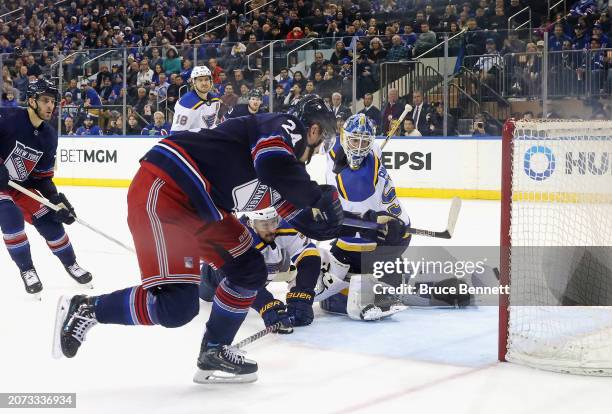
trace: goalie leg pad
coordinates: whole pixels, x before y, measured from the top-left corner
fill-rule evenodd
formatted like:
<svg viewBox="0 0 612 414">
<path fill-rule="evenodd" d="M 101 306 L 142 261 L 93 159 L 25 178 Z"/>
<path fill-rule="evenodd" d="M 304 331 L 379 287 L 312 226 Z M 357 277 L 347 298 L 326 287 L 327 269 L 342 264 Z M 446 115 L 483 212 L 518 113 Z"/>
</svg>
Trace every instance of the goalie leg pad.
<svg viewBox="0 0 612 414">
<path fill-rule="evenodd" d="M 322 301 L 332 296 L 349 287 L 349 283 L 345 279 L 350 267 L 349 265 L 341 262 L 337 259 L 327 250 L 322 249 L 320 250 L 321 258 L 321 269 L 315 290 L 315 301 Z"/>
<path fill-rule="evenodd" d="M 347 305 L 347 314 L 351 319 L 358 320 L 370 321 L 383 319 L 403 310 L 407 309 L 407 306 L 402 305 L 399 299 L 393 295 L 375 295 L 373 287 L 377 284 L 383 284 L 376 279 L 371 275 L 351 275 Z"/>
</svg>

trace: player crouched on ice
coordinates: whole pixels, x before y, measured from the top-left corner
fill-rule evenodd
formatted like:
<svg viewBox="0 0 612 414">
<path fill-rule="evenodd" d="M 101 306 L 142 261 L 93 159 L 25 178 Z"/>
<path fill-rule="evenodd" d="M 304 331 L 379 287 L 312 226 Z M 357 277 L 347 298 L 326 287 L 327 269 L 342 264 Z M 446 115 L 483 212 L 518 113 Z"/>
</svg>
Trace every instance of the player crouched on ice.
<svg viewBox="0 0 612 414">
<path fill-rule="evenodd" d="M 375 320 L 384 318 L 404 309 L 397 297 L 393 296 L 375 298 L 371 286 L 374 281 L 372 275 L 362 274 L 362 256 L 371 254 L 382 255 L 394 259 L 401 256 L 409 244 L 410 236 L 402 234 L 405 224 L 409 225 L 409 217 L 402 208 L 396 194 L 393 182 L 382 162 L 380 149 L 375 143 L 375 125 L 365 114 L 356 114 L 346 120 L 333 146 L 327 153 L 327 164 L 326 181 L 337 188 L 344 210 L 380 224 L 386 224 L 388 233 L 398 233 L 388 238 L 394 242 L 376 241 L 375 237 L 366 238 L 364 234 L 357 234 L 353 237 L 342 236 L 333 241 L 329 256 L 323 253 L 324 271 L 318 284 L 316 300 L 320 301 L 322 309 L 329 312 L 346 314 L 353 319 L 362 320 Z"/>
<path fill-rule="evenodd" d="M 43 287 L 33 263 L 28 240 L 25 230 L 25 221 L 33 225 L 44 238 L 52 252 L 61 262 L 70 276 L 80 284 L 89 284 L 92 279 L 91 274 L 83 269 L 77 263 L 74 251 L 62 224 L 73 224 L 76 216 L 73 208 L 64 195 L 58 192 L 52 180 L 58 140 L 56 131 L 49 125 L 58 95 L 58 90 L 50 80 L 41 79 L 30 83 L 27 88 L 27 109 L 18 108 L 3 110 L 0 114 L 0 226 L 7 249 L 12 259 L 19 268 L 27 293 L 38 294 Z M 9 187 L 9 180 L 17 182 L 24 187 L 47 198 L 50 202 L 63 208 L 55 212 L 29 197 Z"/>
<path fill-rule="evenodd" d="M 265 111 L 261 108 L 263 101 L 263 94 L 259 89 L 255 88 L 249 92 L 248 97 L 248 104 L 239 104 L 230 109 L 225 116 L 225 119 L 233 118 L 247 115 L 261 113 Z"/>
<path fill-rule="evenodd" d="M 175 105 L 175 113 L 170 132 L 187 131 L 197 132 L 201 129 L 211 129 L 216 127 L 220 122 L 218 115 L 221 102 L 219 96 L 212 92 L 212 76 L 210 70 L 205 66 L 195 66 L 191 72 L 190 79 L 193 89 L 181 97 Z"/>
<path fill-rule="evenodd" d="M 239 220 L 249 229 L 253 239 L 252 245 L 263 255 L 268 273 L 267 283 L 275 281 L 284 281 L 291 282 L 291 287 L 286 296 L 286 304 L 275 298 L 265 286 L 258 290 L 256 298 L 250 307 L 260 313 L 267 328 L 281 321 L 282 327 L 276 332 L 288 334 L 293 331 L 292 326 L 303 326 L 311 324 L 314 318 L 312 306 L 315 293 L 314 288 L 318 279 L 321 261 L 317 248 L 311 241 L 292 227 L 278 215 L 273 206 L 248 213 Z M 223 272 L 206 265 L 202 269 L 202 279 L 200 283 L 200 298 L 211 303 L 218 286 L 224 278 Z"/>
</svg>

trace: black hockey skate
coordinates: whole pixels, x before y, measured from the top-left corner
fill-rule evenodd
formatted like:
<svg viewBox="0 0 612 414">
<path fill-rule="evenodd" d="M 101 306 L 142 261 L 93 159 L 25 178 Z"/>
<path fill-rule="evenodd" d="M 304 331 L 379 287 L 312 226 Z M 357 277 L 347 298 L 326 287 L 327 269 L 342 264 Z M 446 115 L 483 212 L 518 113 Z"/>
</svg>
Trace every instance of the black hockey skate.
<svg viewBox="0 0 612 414">
<path fill-rule="evenodd" d="M 53 343 L 53 357 L 58 358 L 65 357 L 70 358 L 74 357 L 82 343 L 85 341 L 87 331 L 97 324 L 93 302 L 93 298 L 82 295 L 74 296 L 61 296 L 58 302 Z"/>
<path fill-rule="evenodd" d="M 82 268 L 76 262 L 69 266 L 65 266 L 65 268 L 70 277 L 78 283 L 82 285 L 86 285 L 88 287 L 94 289 L 90 282 L 92 281 L 92 277 L 91 273 Z"/>
<path fill-rule="evenodd" d="M 249 383 L 257 380 L 257 373 L 258 367 L 256 362 L 245 358 L 244 353 L 238 349 L 227 345 L 208 346 L 204 340 L 197 363 L 198 369 L 194 376 L 193 381 L 200 384 L 221 383 Z"/>
<path fill-rule="evenodd" d="M 40 299 L 40 292 L 44 289 L 35 269 L 33 268 L 28 270 L 20 272 L 25 288 L 26 292 L 30 294 L 35 295 L 37 299 Z"/>
</svg>

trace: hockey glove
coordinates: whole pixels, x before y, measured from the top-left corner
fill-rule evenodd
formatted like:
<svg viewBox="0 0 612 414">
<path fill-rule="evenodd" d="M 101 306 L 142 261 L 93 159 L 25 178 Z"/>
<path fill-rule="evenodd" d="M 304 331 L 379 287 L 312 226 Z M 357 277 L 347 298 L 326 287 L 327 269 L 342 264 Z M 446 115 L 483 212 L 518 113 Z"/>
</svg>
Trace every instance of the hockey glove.
<svg viewBox="0 0 612 414">
<path fill-rule="evenodd" d="M 280 301 L 275 299 L 263 306 L 259 311 L 264 321 L 265 326 L 268 327 L 281 321 L 281 327 L 275 332 L 282 334 L 289 334 L 293 332 L 292 321 L 287 312 L 286 306 Z"/>
<path fill-rule="evenodd" d="M 63 193 L 59 193 L 49 196 L 49 201 L 58 206 L 62 208 L 54 213 L 54 221 L 59 223 L 63 223 L 68 225 L 73 224 L 75 220 L 76 214 L 73 207 L 67 199 Z"/>
<path fill-rule="evenodd" d="M 5 165 L 4 164 L 0 164 L 0 191 L 3 191 L 8 189 L 8 183 L 10 179 L 10 177 L 7 169 Z"/>
<path fill-rule="evenodd" d="M 379 228 L 376 233 L 367 234 L 363 234 L 364 237 L 377 242 L 382 245 L 392 245 L 401 244 L 404 238 L 406 226 L 402 220 L 386 212 L 377 212 L 373 210 L 368 210 L 363 216 L 364 220 L 375 222 L 379 224 Z"/>
<path fill-rule="evenodd" d="M 325 184 L 326 185 L 319 185 L 322 193 L 321 197 L 313 207 L 313 213 L 315 221 L 325 221 L 329 227 L 336 228 L 340 226 L 343 220 L 344 214 L 337 190 L 333 186 Z"/>
<path fill-rule="evenodd" d="M 287 312 L 293 321 L 293 326 L 305 326 L 311 324 L 314 318 L 314 314 L 312 306 L 314 299 L 314 290 L 299 290 L 293 287 L 287 294 L 286 298 L 287 306 Z"/>
</svg>

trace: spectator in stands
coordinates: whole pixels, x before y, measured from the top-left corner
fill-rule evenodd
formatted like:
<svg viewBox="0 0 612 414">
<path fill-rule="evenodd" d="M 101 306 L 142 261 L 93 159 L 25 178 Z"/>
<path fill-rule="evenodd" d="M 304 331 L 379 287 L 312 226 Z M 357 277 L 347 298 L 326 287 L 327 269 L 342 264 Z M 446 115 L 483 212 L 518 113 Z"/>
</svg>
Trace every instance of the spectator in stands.
<svg viewBox="0 0 612 414">
<path fill-rule="evenodd" d="M 8 84 L 4 84 L 6 85 L 4 86 L 9 85 L 6 90 L 6 92 L 2 93 L 2 98 L 0 106 L 5 108 L 9 107 L 17 107 L 18 103 L 16 97 L 18 93 L 18 91 L 14 88 Z"/>
<path fill-rule="evenodd" d="M 170 107 L 173 108 L 175 104 L 179 97 L 181 88 L 183 85 L 183 81 L 182 77 L 181 77 L 176 74 L 171 74 L 171 80 L 173 80 L 167 90 L 167 101 Z"/>
<path fill-rule="evenodd" d="M 444 112 L 445 108 L 442 102 L 437 102 L 434 106 L 434 111 L 427 115 L 427 119 L 429 124 L 427 133 L 426 135 L 440 136 L 444 136 Z M 447 115 L 447 136 L 453 136 L 457 134 L 457 123 L 454 117 L 449 113 Z"/>
<path fill-rule="evenodd" d="M 293 84 L 293 79 L 289 76 L 289 72 L 288 68 L 281 68 L 278 83 L 279 84 L 283 86 L 285 95 L 289 93 Z"/>
<path fill-rule="evenodd" d="M 220 73 L 224 72 L 224 70 L 220 65 L 219 67 L 218 62 L 216 58 L 210 58 L 208 61 L 208 67 L 211 73 L 213 81 L 214 84 L 218 84 L 221 83 L 220 74 Z"/>
<path fill-rule="evenodd" d="M 192 69 L 192 61 L 188 59 L 184 59 L 182 63 L 182 70 L 179 75 L 184 78 L 183 79 L 184 83 L 188 83 L 191 75 Z"/>
<path fill-rule="evenodd" d="M 518 38 L 518 31 L 513 30 L 508 32 L 508 36 L 504 39 L 503 47 L 500 53 L 503 55 L 511 53 L 522 53 L 526 51 L 526 47 L 524 42 Z"/>
<path fill-rule="evenodd" d="M 74 128 L 74 119 L 70 116 L 66 116 L 63 121 L 63 127 L 61 133 L 66 136 L 72 136 L 76 135 L 76 132 Z"/>
<path fill-rule="evenodd" d="M 122 119 L 118 111 L 112 111 L 111 116 L 107 125 L 103 132 L 104 135 L 123 135 L 122 126 Z"/>
<path fill-rule="evenodd" d="M 129 135 L 140 135 L 141 130 L 137 116 L 131 113 L 128 117 L 128 121 L 126 127 L 126 134 Z"/>
<path fill-rule="evenodd" d="M 563 42 L 566 40 L 570 40 L 570 38 L 564 34 L 563 26 L 560 24 L 555 24 L 553 34 L 549 37 L 549 41 L 548 46 L 550 52 L 561 51 L 563 47 Z"/>
<path fill-rule="evenodd" d="M 467 30 L 465 34 L 465 56 L 472 56 L 481 54 L 484 50 L 484 41 L 481 28 L 477 26 L 476 18 L 469 18 L 467 21 Z"/>
<path fill-rule="evenodd" d="M 108 103 L 109 105 L 112 100 L 111 96 L 113 92 L 113 86 L 110 77 L 106 77 L 108 78 L 104 78 L 102 87 L 100 91 L 100 96 L 102 104 L 107 105 Z"/>
<path fill-rule="evenodd" d="M 160 111 L 158 111 L 153 114 L 153 119 L 154 119 L 153 123 L 142 129 L 141 135 L 152 136 L 164 136 L 168 135 L 170 130 L 170 126 L 165 120 L 165 115 Z"/>
<path fill-rule="evenodd" d="M 358 113 L 364 113 L 367 117 L 371 119 L 376 126 L 377 133 L 380 133 L 381 121 L 381 113 L 379 109 L 373 104 L 373 95 L 370 93 L 365 93 L 363 100 L 364 108 Z"/>
<path fill-rule="evenodd" d="M 153 75 L 151 79 L 151 82 L 157 84 L 159 81 L 160 74 L 165 74 L 163 67 L 161 64 L 157 64 L 156 66 L 155 64 L 153 71 Z"/>
<path fill-rule="evenodd" d="M 574 17 L 583 16 L 596 13 L 598 8 L 596 0 L 577 0 L 572 6 L 569 14 Z"/>
<path fill-rule="evenodd" d="M 278 83 L 277 83 L 275 87 L 275 92 L 273 98 L 273 110 L 276 112 L 280 112 L 284 111 L 285 107 L 284 106 L 285 94 L 285 90 L 282 84 Z"/>
<path fill-rule="evenodd" d="M 401 36 L 402 40 L 402 41 L 407 47 L 412 48 L 416 42 L 418 37 L 416 33 L 414 33 L 413 25 L 411 24 L 406 24 L 403 28 L 403 32 Z"/>
<path fill-rule="evenodd" d="M 285 97 L 285 99 L 283 103 L 284 107 L 288 107 L 297 104 L 302 97 L 302 90 L 299 83 L 294 83 L 294 84 L 291 89 L 289 94 Z"/>
<path fill-rule="evenodd" d="M 402 103 L 400 103 L 398 90 L 395 88 L 389 88 L 387 97 L 388 101 L 383 110 L 382 117 L 382 133 L 385 134 L 389 131 L 389 124 L 391 120 L 397 120 L 403 111 L 404 107 Z"/>
<path fill-rule="evenodd" d="M 405 136 L 422 136 L 421 132 L 417 129 L 416 130 L 414 122 L 410 117 L 409 119 L 408 117 L 404 119 L 402 127 L 402 135 Z"/>
<path fill-rule="evenodd" d="M 128 104 L 132 106 L 134 110 L 142 115 L 144 110 L 144 106 L 147 105 L 148 101 L 147 91 L 145 87 L 139 87 L 137 91 L 137 95 L 128 100 Z"/>
<path fill-rule="evenodd" d="M 520 0 L 510 0 L 510 4 L 508 8 L 507 13 L 508 16 L 512 16 L 524 9 L 525 7 L 521 2 Z"/>
<path fill-rule="evenodd" d="M 330 62 L 326 60 L 325 60 L 322 52 L 318 51 L 314 54 L 315 59 L 313 63 L 311 63 L 308 75 L 309 79 L 313 80 L 314 78 L 314 74 L 317 72 L 324 72 L 326 65 Z"/>
<path fill-rule="evenodd" d="M 480 57 L 473 68 L 479 72 L 479 76 L 481 80 L 486 82 L 492 80 L 501 69 L 502 61 L 501 56 L 497 50 L 495 40 L 489 37 L 486 42 L 486 54 Z"/>
<path fill-rule="evenodd" d="M 333 113 L 335 117 L 341 116 L 345 119 L 348 119 L 352 113 L 351 109 L 342 103 L 342 95 L 338 92 L 334 92 L 331 96 L 331 108 Z"/>
<path fill-rule="evenodd" d="M 396 62 L 404 60 L 408 60 L 410 58 L 410 54 L 409 49 L 405 47 L 402 43 L 400 35 L 393 35 L 391 46 L 387 54 L 387 61 Z"/>
<path fill-rule="evenodd" d="M 19 75 L 14 79 L 13 84 L 15 88 L 19 91 L 19 98 L 23 103 L 25 100 L 26 94 L 29 81 L 27 72 L 28 72 L 27 66 L 21 66 L 19 70 Z"/>
<path fill-rule="evenodd" d="M 329 62 L 337 67 L 339 67 L 341 63 L 342 60 L 349 57 L 349 53 L 347 49 L 346 49 L 343 40 L 339 40 L 335 43 L 335 47 L 334 51 L 331 56 Z"/>
<path fill-rule="evenodd" d="M 243 82 L 240 86 L 240 96 L 238 97 L 237 104 L 248 104 L 249 98 L 249 94 L 250 90 L 247 84 Z"/>
<path fill-rule="evenodd" d="M 437 38 L 435 32 L 431 31 L 428 22 L 422 22 L 420 28 L 421 26 L 421 32 L 418 37 L 417 41 L 415 42 L 414 47 L 413 55 L 418 56 L 422 54 L 430 49 L 435 46 L 437 42 Z"/>
<path fill-rule="evenodd" d="M 83 107 L 87 109 L 90 114 L 97 116 L 98 110 L 102 105 L 100 97 L 93 87 L 91 87 L 89 80 L 85 78 L 81 82 L 81 99 L 83 102 Z"/>
<path fill-rule="evenodd" d="M 408 113 L 407 117 L 410 117 L 414 122 L 415 127 L 420 131 L 422 135 L 427 134 L 428 128 L 428 123 L 427 115 L 430 111 L 430 107 L 423 99 L 423 95 L 422 91 L 418 90 L 414 90 L 412 96 L 413 100 L 412 107 L 412 111 Z"/>
<path fill-rule="evenodd" d="M 370 49 L 368 54 L 369 64 L 378 64 L 382 62 L 386 59 L 387 55 L 387 51 L 388 50 L 384 49 L 382 41 L 378 37 L 374 37 L 370 42 Z"/>
<path fill-rule="evenodd" d="M 233 70 L 233 79 L 232 83 L 234 87 L 234 91 L 239 91 L 242 85 L 242 84 L 246 84 L 249 89 L 251 89 L 251 84 L 245 79 L 243 70 L 239 68 Z"/>
<path fill-rule="evenodd" d="M 102 135 L 102 131 L 98 125 L 94 125 L 94 118 L 92 115 L 88 114 L 83 122 L 84 122 L 84 125 L 78 128 L 75 135 L 83 136 L 87 136 Z"/>
<path fill-rule="evenodd" d="M 593 27 L 592 34 L 592 38 L 597 38 L 599 39 L 600 47 L 603 49 L 607 49 L 610 45 L 608 35 L 604 34 L 603 29 L 601 23 L 595 23 Z"/>
<path fill-rule="evenodd" d="M 494 15 L 489 19 L 489 23 L 488 27 L 492 30 L 497 30 L 499 31 L 506 30 L 508 26 L 508 17 L 505 15 L 503 3 L 496 5 Z"/>
<path fill-rule="evenodd" d="M 574 50 L 585 50 L 589 48 L 590 44 L 590 37 L 586 34 L 585 27 L 581 24 L 577 24 L 574 28 L 575 36 L 572 42 L 572 46 Z"/>
<path fill-rule="evenodd" d="M 153 68 L 159 65 L 163 68 L 164 59 L 161 57 L 159 49 L 160 48 L 154 47 L 150 49 L 150 64 Z"/>
<path fill-rule="evenodd" d="M 157 80 L 156 85 L 153 90 L 155 91 L 160 100 L 166 99 L 168 87 L 170 86 L 168 82 L 167 81 L 166 76 L 164 72 L 161 72 L 159 75 L 158 82 Z"/>
<path fill-rule="evenodd" d="M 310 94 L 317 93 L 315 87 L 314 83 L 312 80 L 308 80 L 306 83 L 305 87 L 304 94 Z"/>
<path fill-rule="evenodd" d="M 590 79 L 590 90 L 592 94 L 597 95 L 604 93 L 603 82 L 605 78 L 606 58 L 602 49 L 600 41 L 598 37 L 594 37 L 591 39 L 590 50 L 587 60 L 585 60 L 581 67 L 577 68 L 578 79 L 586 80 L 586 71 L 589 70 L 591 74 Z"/>
<path fill-rule="evenodd" d="M 220 98 L 223 104 L 223 107 L 221 115 L 224 115 L 237 104 L 238 96 L 234 92 L 233 85 L 228 83 L 225 87 L 223 95 Z"/>
<path fill-rule="evenodd" d="M 286 36 L 286 42 L 285 42 L 287 46 L 290 46 L 296 41 L 304 38 L 304 33 L 301 28 L 302 27 L 296 26 L 289 32 Z"/>
<path fill-rule="evenodd" d="M 181 62 L 177 52 L 175 48 L 173 47 L 168 49 L 165 60 L 164 59 L 163 66 L 164 70 L 168 76 L 171 74 L 179 74 L 181 70 Z"/>
<path fill-rule="evenodd" d="M 128 67 L 126 81 L 128 88 L 132 87 L 136 87 L 137 83 L 138 76 L 140 71 L 140 68 L 139 63 L 132 59 L 130 64 L 130 60 L 128 60 Z"/>
</svg>

